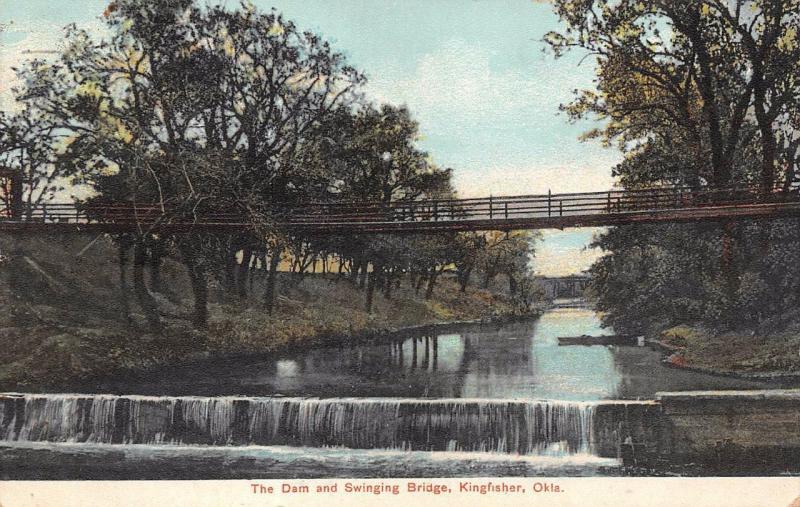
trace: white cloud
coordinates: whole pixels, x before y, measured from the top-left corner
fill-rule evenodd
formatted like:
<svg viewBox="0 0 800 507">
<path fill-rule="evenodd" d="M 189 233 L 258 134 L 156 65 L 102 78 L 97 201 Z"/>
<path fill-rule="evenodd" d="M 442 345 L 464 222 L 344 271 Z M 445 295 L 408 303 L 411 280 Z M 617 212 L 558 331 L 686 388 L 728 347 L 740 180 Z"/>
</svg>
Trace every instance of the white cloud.
<svg viewBox="0 0 800 507">
<path fill-rule="evenodd" d="M 391 71 L 393 66 L 388 65 L 379 76 L 371 80 L 367 90 L 375 99 L 397 103 L 407 103 L 423 124 L 437 124 L 451 122 L 461 123 L 473 127 L 477 124 L 493 125 L 498 121 L 520 123 L 534 121 L 525 114 L 532 109 L 545 110 L 554 113 L 558 103 L 569 99 L 571 90 L 587 84 L 582 75 L 560 71 L 555 65 L 549 66 L 547 75 L 535 75 L 513 70 L 498 71 L 491 68 L 492 53 L 478 45 L 473 45 L 461 40 L 453 40 L 421 58 L 412 74 L 404 76 Z"/>
<path fill-rule="evenodd" d="M 50 59 L 56 56 L 52 51 L 61 51 L 64 46 L 64 26 L 56 23 L 40 21 L 16 21 L 4 26 L 7 37 L 14 42 L 3 44 L 0 38 L 0 110 L 12 110 L 16 108 L 11 91 L 19 82 L 13 68 L 20 68 L 24 62 L 37 58 L 42 59 Z M 76 24 L 79 27 L 97 35 L 105 33 L 105 25 L 98 19 Z"/>
<path fill-rule="evenodd" d="M 434 159 L 441 164 L 455 167 L 455 185 L 463 196 L 541 193 L 602 190 L 612 187 L 611 167 L 621 159 L 617 153 L 589 144 L 581 144 L 577 138 L 581 128 L 567 125 L 565 117 L 558 115 L 558 104 L 571 101 L 573 89 L 591 86 L 591 75 L 559 62 L 543 59 L 529 62 L 530 70 L 518 64 L 504 67 L 496 65 L 499 56 L 479 45 L 453 40 L 420 58 L 413 70 L 405 74 L 391 61 L 368 85 L 367 92 L 375 100 L 408 105 L 420 123 L 426 146 L 430 148 Z"/>
<path fill-rule="evenodd" d="M 534 271 L 537 275 L 548 276 L 566 276 L 581 273 L 590 267 L 603 253 L 597 249 L 591 249 L 585 248 L 566 251 L 555 251 L 544 247 L 537 253 L 533 263 Z"/>
<path fill-rule="evenodd" d="M 591 165 L 577 163 L 571 166 L 544 166 L 532 161 L 529 165 L 495 166 L 480 170 L 455 171 L 454 178 L 456 187 L 461 197 L 474 197 L 492 195 L 511 195 L 546 194 L 549 190 L 555 193 L 601 191 L 612 188 L 614 182 L 610 174 L 609 167 L 614 164 L 614 158 L 610 157 Z"/>
<path fill-rule="evenodd" d="M 547 276 L 562 276 L 580 273 L 590 267 L 592 263 L 604 254 L 599 248 L 587 248 L 593 235 L 601 233 L 605 228 L 582 228 L 584 229 L 548 230 L 542 231 L 543 240 L 537 246 L 537 251 L 533 263 L 534 270 L 536 274 Z"/>
</svg>

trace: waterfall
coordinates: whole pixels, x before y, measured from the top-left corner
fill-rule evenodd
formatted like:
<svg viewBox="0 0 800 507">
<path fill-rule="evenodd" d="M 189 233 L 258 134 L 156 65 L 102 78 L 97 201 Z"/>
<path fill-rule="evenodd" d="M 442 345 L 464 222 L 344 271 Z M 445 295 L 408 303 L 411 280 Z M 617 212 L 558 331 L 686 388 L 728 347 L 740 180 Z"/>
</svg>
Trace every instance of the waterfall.
<svg viewBox="0 0 800 507">
<path fill-rule="evenodd" d="M 0 394 L 0 440 L 136 444 L 255 445 L 332 446 L 349 448 L 448 451 L 476 451 L 527 454 L 591 453 L 593 449 L 593 419 L 595 404 L 585 402 L 467 399 L 333 398 L 329 399 L 268 397 L 168 397 L 58 394 L 13 394 Z"/>
</svg>

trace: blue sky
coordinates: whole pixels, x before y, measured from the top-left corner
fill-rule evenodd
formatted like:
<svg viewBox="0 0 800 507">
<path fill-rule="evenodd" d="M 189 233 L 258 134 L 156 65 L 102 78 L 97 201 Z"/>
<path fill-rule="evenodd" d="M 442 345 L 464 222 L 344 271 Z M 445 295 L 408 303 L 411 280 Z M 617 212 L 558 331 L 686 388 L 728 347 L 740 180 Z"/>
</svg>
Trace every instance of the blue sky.
<svg viewBox="0 0 800 507">
<path fill-rule="evenodd" d="M 611 187 L 610 169 L 620 158 L 618 152 L 576 140 L 592 124 L 571 125 L 558 111 L 558 104 L 570 100 L 572 89 L 592 86 L 593 66 L 590 59 L 579 65 L 581 55 L 571 55 L 558 60 L 543 52 L 542 36 L 560 25 L 549 4 L 525 0 L 257 0 L 252 3 L 263 9 L 275 7 L 303 28 L 318 32 L 368 76 L 367 95 L 374 100 L 408 105 L 420 124 L 423 137 L 420 144 L 438 164 L 454 168 L 456 188 L 464 196 L 601 190 Z M 14 82 L 10 67 L 31 56 L 25 52 L 59 48 L 60 27 L 73 22 L 91 30 L 103 30 L 100 17 L 109 0 L 0 0 L 0 24 L 4 29 L 0 37 L 0 108 L 9 108 L 8 89 Z M 584 250 L 594 231 L 585 228 L 562 231 L 546 231 L 535 262 L 537 271 L 544 274 L 567 274 L 587 267 L 598 253 Z M 239 3 L 235 0 L 219 1 L 233 7 Z"/>
</svg>

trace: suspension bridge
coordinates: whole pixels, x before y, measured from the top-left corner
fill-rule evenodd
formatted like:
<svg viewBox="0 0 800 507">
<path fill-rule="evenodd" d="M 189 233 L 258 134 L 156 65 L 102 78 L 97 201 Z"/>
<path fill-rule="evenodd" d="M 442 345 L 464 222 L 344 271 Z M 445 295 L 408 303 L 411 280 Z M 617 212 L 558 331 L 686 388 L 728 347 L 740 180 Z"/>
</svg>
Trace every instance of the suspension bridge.
<svg viewBox="0 0 800 507">
<path fill-rule="evenodd" d="M 765 193 L 755 186 L 738 186 L 696 189 L 675 186 L 644 189 L 457 199 L 431 199 L 359 202 L 329 202 L 290 207 L 276 207 L 268 212 L 270 224 L 279 228 L 303 234 L 420 233 L 458 231 L 512 230 L 606 226 L 644 223 L 713 221 L 736 219 L 763 219 L 800 217 L 800 192 L 795 188 Z M 101 232 L 116 233 L 136 231 L 166 233 L 221 232 L 254 229 L 254 219 L 243 211 L 210 209 L 186 211 L 185 207 L 173 207 L 152 203 L 77 204 L 73 203 L 49 203 L 27 208 L 23 202 L 12 203 L 7 198 L 5 208 L 0 207 L 0 232 Z"/>
</svg>

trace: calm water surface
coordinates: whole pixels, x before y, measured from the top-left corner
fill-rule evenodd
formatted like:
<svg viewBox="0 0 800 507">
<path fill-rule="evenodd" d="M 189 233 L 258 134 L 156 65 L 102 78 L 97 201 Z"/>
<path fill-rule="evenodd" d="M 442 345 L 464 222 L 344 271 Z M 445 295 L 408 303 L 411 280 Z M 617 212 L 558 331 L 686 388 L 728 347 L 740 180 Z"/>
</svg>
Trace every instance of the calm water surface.
<svg viewBox="0 0 800 507">
<path fill-rule="evenodd" d="M 590 310 L 562 309 L 546 312 L 539 320 L 499 325 L 466 326 L 456 332 L 332 348 L 323 348 L 270 358 L 244 359 L 205 362 L 148 373 L 137 378 L 96 382 L 73 387 L 80 392 L 163 395 L 219 395 L 352 397 L 515 398 L 587 401 L 606 399 L 650 399 L 659 391 L 707 389 L 748 389 L 775 387 L 768 382 L 746 381 L 674 369 L 661 365 L 662 354 L 645 347 L 581 346 L 558 346 L 558 336 L 613 334 L 611 330 L 601 328 L 598 316 Z"/>
</svg>

